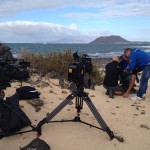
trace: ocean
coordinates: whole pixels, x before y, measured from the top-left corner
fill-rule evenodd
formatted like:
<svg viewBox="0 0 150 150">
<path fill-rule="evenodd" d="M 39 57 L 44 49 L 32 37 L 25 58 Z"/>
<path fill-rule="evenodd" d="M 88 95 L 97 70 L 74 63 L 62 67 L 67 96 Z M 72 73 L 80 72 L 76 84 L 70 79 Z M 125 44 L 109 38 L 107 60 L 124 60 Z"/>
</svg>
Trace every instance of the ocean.
<svg viewBox="0 0 150 150">
<path fill-rule="evenodd" d="M 12 52 L 14 56 L 16 56 L 22 51 L 26 50 L 38 53 L 46 53 L 50 51 L 57 51 L 62 52 L 67 49 L 72 50 L 70 51 L 74 52 L 78 51 L 79 54 L 88 54 L 90 57 L 95 58 L 110 58 L 113 56 L 118 56 L 122 55 L 125 48 L 129 47 L 134 48 L 138 48 L 150 53 L 150 44 L 145 44 L 141 43 L 131 44 L 55 44 L 37 43 L 5 43 L 6 45 L 10 47 Z"/>
</svg>

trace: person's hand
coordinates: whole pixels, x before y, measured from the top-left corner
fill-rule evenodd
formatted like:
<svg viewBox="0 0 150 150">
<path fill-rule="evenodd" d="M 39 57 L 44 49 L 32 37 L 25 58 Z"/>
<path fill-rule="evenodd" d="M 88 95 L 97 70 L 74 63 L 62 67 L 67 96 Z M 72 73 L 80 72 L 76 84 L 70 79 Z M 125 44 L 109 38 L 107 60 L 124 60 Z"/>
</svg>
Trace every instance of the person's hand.
<svg viewBox="0 0 150 150">
<path fill-rule="evenodd" d="M 128 93 L 124 93 L 123 96 L 123 98 L 128 98 L 129 96 L 129 94 Z"/>
</svg>

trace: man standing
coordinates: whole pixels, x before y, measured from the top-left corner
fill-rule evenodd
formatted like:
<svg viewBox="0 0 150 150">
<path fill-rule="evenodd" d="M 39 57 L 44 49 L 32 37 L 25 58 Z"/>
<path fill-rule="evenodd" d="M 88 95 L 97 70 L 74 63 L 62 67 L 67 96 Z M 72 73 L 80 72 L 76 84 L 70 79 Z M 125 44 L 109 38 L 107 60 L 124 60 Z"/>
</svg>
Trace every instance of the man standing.
<svg viewBox="0 0 150 150">
<path fill-rule="evenodd" d="M 137 69 L 141 69 L 143 71 L 142 74 L 140 81 L 140 86 L 136 96 L 132 97 L 131 96 L 131 100 L 142 100 L 143 97 L 144 99 L 148 86 L 148 81 L 150 77 L 150 55 L 147 53 L 139 49 L 136 49 L 126 48 L 124 52 L 124 56 L 125 58 L 129 58 L 130 60 L 128 65 L 126 69 L 127 74 L 128 73 L 132 73 L 133 70 Z"/>
</svg>

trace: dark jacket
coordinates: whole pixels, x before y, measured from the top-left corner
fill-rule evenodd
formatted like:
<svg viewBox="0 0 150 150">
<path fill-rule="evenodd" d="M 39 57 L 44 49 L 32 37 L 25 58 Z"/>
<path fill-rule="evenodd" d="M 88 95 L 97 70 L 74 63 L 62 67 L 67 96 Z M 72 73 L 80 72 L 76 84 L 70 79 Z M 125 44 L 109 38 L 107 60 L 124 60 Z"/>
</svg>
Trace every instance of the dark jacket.
<svg viewBox="0 0 150 150">
<path fill-rule="evenodd" d="M 105 77 L 103 83 L 103 84 L 107 86 L 114 87 L 118 85 L 118 83 L 119 77 L 123 78 L 123 72 L 122 68 L 118 62 L 114 61 L 109 63 L 108 63 L 105 68 L 106 71 L 105 74 L 106 72 Z"/>
</svg>

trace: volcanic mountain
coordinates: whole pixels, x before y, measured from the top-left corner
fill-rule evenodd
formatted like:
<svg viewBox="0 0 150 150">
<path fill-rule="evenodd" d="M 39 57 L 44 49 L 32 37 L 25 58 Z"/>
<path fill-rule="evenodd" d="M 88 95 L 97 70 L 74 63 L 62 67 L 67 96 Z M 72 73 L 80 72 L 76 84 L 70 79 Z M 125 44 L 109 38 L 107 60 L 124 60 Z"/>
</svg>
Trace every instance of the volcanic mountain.
<svg viewBox="0 0 150 150">
<path fill-rule="evenodd" d="M 98 38 L 91 42 L 93 44 L 106 43 L 129 43 L 131 42 L 119 36 L 113 35 L 110 36 L 102 36 Z"/>
</svg>

